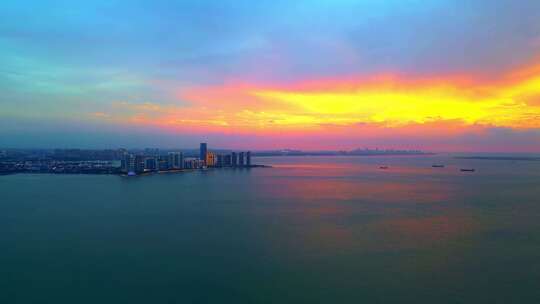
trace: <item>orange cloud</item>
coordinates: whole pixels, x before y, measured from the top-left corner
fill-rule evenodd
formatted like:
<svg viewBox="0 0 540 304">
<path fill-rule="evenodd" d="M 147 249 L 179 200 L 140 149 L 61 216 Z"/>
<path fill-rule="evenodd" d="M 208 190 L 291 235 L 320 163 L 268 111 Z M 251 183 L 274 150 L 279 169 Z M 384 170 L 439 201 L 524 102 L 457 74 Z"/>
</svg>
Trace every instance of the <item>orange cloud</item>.
<svg viewBox="0 0 540 304">
<path fill-rule="evenodd" d="M 478 78 L 471 75 L 457 75 L 426 77 L 407 77 L 395 74 L 313 80 L 282 85 L 272 85 L 232 82 L 221 85 L 194 87 L 179 90 L 176 97 L 189 104 L 183 106 L 152 103 L 131 104 L 123 102 L 115 104 L 122 110 L 107 115 L 120 122 L 154 126 L 180 131 L 201 132 L 229 132 L 237 134 L 317 134 L 321 136 L 348 136 L 362 132 L 364 137 L 379 136 L 387 134 L 409 136 L 435 135 L 450 136 L 467 132 L 481 133 L 483 129 L 493 127 L 516 129 L 540 129 L 540 65 L 513 70 L 495 79 Z"/>
</svg>

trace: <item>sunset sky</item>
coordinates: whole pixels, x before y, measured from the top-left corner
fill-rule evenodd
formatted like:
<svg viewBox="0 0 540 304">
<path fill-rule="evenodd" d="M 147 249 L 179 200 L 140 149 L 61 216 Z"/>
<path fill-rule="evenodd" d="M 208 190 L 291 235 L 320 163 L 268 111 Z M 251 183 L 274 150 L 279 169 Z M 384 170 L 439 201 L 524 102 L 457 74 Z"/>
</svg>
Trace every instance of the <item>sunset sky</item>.
<svg viewBox="0 0 540 304">
<path fill-rule="evenodd" d="M 208 141 L 212 147 L 263 149 L 295 148 L 304 149 L 402 148 L 437 151 L 540 152 L 540 1 L 483 0 L 383 1 L 341 0 L 201 1 L 22 1 L 6 0 L 0 6 L 0 147 L 62 147 L 99 148 L 136 147 L 191 148 L 201 141 Z"/>
</svg>

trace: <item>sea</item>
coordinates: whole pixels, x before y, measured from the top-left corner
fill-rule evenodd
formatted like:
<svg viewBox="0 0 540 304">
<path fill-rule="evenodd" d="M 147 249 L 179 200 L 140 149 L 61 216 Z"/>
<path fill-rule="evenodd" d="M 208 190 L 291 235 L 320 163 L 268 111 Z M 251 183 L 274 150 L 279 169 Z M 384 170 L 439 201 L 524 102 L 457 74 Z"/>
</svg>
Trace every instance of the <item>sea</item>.
<svg viewBox="0 0 540 304">
<path fill-rule="evenodd" d="M 540 303 L 540 161 L 526 158 L 465 159 L 446 154 L 412 156 L 324 156 L 264 157 L 253 158 L 252 163 L 271 165 L 271 168 L 233 169 L 216 169 L 144 176 L 19 174 L 0 176 L 0 303 L 388 303 Z M 459 169 L 476 169 L 472 172 L 463 172 Z M 433 164 L 445 165 L 434 169 Z"/>
</svg>

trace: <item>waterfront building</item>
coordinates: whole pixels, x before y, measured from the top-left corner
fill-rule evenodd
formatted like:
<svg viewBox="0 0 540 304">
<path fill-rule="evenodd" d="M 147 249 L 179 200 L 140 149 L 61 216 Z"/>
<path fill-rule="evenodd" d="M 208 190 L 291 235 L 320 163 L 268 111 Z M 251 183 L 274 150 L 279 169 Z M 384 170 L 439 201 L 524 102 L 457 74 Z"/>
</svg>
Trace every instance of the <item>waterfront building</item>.
<svg viewBox="0 0 540 304">
<path fill-rule="evenodd" d="M 127 174 L 131 172 L 132 173 L 136 172 L 135 171 L 135 159 L 134 155 L 129 153 L 125 153 L 121 161 L 121 168 L 122 172 Z"/>
<path fill-rule="evenodd" d="M 247 151 L 246 156 L 246 164 L 249 168 L 251 165 L 251 152 L 249 151 Z"/>
<path fill-rule="evenodd" d="M 165 171 L 169 169 L 169 165 L 168 158 L 167 156 L 160 156 L 158 162 L 158 170 L 161 171 Z"/>
<path fill-rule="evenodd" d="M 195 159 L 191 158 L 186 158 L 184 159 L 184 163 L 183 167 L 186 169 L 193 169 L 193 160 Z"/>
<path fill-rule="evenodd" d="M 171 169 L 182 169 L 183 167 L 183 153 L 179 152 L 170 152 L 169 151 L 167 161 L 168 159 L 168 168 Z"/>
<path fill-rule="evenodd" d="M 196 163 L 196 168 L 202 168 L 206 166 L 206 162 L 202 160 L 196 160 L 197 164 Z"/>
<path fill-rule="evenodd" d="M 142 155 L 136 155 L 135 158 L 135 173 L 137 174 L 141 173 L 145 171 L 145 157 Z"/>
<path fill-rule="evenodd" d="M 184 168 L 189 169 L 196 169 L 201 168 L 205 165 L 205 161 L 197 159 L 198 158 L 186 158 L 184 161 Z"/>
<path fill-rule="evenodd" d="M 177 169 L 182 169 L 183 167 L 183 153 L 179 152 L 178 151 L 175 155 L 175 164 L 177 167 Z"/>
<path fill-rule="evenodd" d="M 199 158 L 200 160 L 204 161 L 206 160 L 207 150 L 207 143 L 200 143 L 200 151 Z"/>
<path fill-rule="evenodd" d="M 121 164 L 120 166 L 121 172 L 126 173 L 127 173 L 128 169 L 128 165 L 129 161 L 128 160 L 127 153 L 126 153 L 122 156 L 121 160 Z"/>
<path fill-rule="evenodd" d="M 150 171 L 157 171 L 158 169 L 158 159 L 155 157 L 147 157 L 145 160 L 145 170 Z"/>
<path fill-rule="evenodd" d="M 167 155 L 167 168 L 168 170 L 173 169 L 174 161 L 174 156 L 173 152 L 169 152 Z"/>
<path fill-rule="evenodd" d="M 184 163 L 186 169 L 196 169 L 203 168 L 205 165 L 205 161 L 194 158 L 189 158 L 185 160 Z"/>
<path fill-rule="evenodd" d="M 239 153 L 238 166 L 242 166 L 241 167 L 245 165 L 245 163 L 244 152 L 241 152 Z"/>
<path fill-rule="evenodd" d="M 216 166 L 219 167 L 223 167 L 224 165 L 224 155 L 220 154 L 217 155 L 217 159 Z"/>
<path fill-rule="evenodd" d="M 232 164 L 232 158 L 230 154 L 228 155 L 224 155 L 224 162 L 223 166 L 230 167 Z"/>
<path fill-rule="evenodd" d="M 231 155 L 231 166 L 236 167 L 237 165 L 237 156 L 236 152 L 232 152 Z"/>
<path fill-rule="evenodd" d="M 206 155 L 206 166 L 211 167 L 215 166 L 217 163 L 217 161 L 216 154 L 212 152 L 207 152 Z"/>
</svg>

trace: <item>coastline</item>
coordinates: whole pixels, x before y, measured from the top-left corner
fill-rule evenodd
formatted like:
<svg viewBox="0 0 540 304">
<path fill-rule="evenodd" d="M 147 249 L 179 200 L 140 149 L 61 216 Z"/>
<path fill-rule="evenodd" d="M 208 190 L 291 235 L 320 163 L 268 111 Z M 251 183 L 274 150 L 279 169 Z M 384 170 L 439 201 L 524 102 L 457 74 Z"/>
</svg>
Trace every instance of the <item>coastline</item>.
<svg viewBox="0 0 540 304">
<path fill-rule="evenodd" d="M 191 172 L 200 171 L 226 169 L 242 170 L 246 169 L 259 168 L 273 168 L 269 165 L 250 165 L 252 166 L 224 167 L 212 167 L 208 168 L 184 169 L 167 170 L 159 171 L 151 171 L 139 173 L 132 176 L 146 176 L 158 174 L 174 174 Z M 123 172 L 61 172 L 39 171 L 28 171 L 20 170 L 22 171 L 4 172 L 0 172 L 0 176 L 20 174 L 41 174 L 64 175 L 114 175 L 124 177 L 133 177 Z"/>
</svg>

